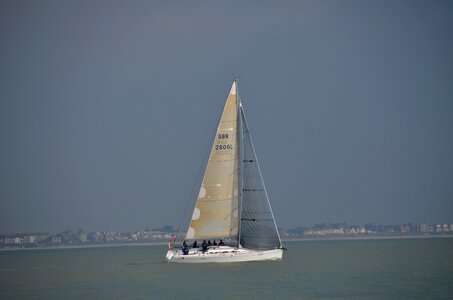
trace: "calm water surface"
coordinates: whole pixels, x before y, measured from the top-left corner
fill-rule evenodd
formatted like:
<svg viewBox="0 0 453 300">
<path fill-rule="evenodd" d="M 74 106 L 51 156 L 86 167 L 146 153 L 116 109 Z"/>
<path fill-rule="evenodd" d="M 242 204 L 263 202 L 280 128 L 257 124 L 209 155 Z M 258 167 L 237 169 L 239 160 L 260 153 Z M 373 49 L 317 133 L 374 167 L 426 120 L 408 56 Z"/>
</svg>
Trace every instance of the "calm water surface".
<svg viewBox="0 0 453 300">
<path fill-rule="evenodd" d="M 210 298 L 225 299 L 453 299 L 453 238 L 434 238 L 427 239 L 320 241 L 287 242 L 283 262 L 259 262 L 228 264 L 183 265 L 166 263 L 164 259 L 166 248 L 162 246 L 14 251 L 0 251 L 0 299 L 206 299 Z"/>
</svg>

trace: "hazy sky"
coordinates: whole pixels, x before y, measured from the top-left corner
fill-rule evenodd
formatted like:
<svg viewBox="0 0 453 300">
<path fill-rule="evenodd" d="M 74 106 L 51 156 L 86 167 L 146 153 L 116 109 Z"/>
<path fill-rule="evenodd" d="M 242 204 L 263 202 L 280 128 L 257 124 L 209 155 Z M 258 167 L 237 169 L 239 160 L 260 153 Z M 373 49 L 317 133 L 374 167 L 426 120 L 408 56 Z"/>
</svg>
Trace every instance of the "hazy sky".
<svg viewBox="0 0 453 300">
<path fill-rule="evenodd" d="M 56 1 L 0 1 L 0 233 L 51 231 L 70 229 L 129 231 L 178 224 L 215 129 L 232 80 L 231 72 L 242 74 L 239 88 L 278 226 L 286 228 L 323 222 L 346 222 L 353 225 L 371 222 L 396 223 L 453 223 L 453 3 L 449 1 L 316 1 L 225 1 L 219 4 L 208 1 Z"/>
</svg>

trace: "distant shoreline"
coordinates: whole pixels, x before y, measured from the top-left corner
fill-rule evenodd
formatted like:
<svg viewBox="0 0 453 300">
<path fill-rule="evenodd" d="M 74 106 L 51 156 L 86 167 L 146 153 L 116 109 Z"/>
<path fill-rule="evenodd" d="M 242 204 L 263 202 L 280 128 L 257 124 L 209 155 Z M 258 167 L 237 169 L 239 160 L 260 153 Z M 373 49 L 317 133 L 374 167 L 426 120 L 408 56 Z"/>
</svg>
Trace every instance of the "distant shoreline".
<svg viewBox="0 0 453 300">
<path fill-rule="evenodd" d="M 342 240 L 346 241 L 363 240 L 379 240 L 392 239 L 390 240 L 399 239 L 422 239 L 445 238 L 453 238 L 453 234 L 442 234 L 438 235 L 388 235 L 366 236 L 347 236 L 343 237 L 327 236 L 315 237 L 293 238 L 282 239 L 283 242 L 298 242 L 321 241 L 331 241 Z M 164 246 L 169 243 L 165 241 L 160 241 L 158 242 L 121 243 L 99 244 L 64 245 L 58 246 L 40 247 L 18 248 L 4 248 L 0 249 L 0 252 L 14 251 L 46 250 L 73 249 L 103 248 L 130 247 L 155 246 Z"/>
<path fill-rule="evenodd" d="M 439 234 L 437 235 L 392 235 L 360 236 L 324 236 L 314 237 L 294 238 L 282 239 L 283 242 L 300 241 L 321 241 L 344 240 L 371 240 L 394 239 L 418 239 L 441 238 L 453 238 L 453 234 Z"/>
</svg>

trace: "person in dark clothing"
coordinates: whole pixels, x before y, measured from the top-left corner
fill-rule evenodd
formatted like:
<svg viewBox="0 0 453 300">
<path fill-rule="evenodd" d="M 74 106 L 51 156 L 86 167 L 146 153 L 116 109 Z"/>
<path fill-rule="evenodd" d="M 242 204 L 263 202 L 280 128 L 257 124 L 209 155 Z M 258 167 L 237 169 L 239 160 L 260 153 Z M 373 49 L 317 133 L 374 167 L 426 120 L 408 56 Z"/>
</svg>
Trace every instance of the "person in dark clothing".
<svg viewBox="0 0 453 300">
<path fill-rule="evenodd" d="M 217 244 L 215 240 L 213 242 L 213 246 L 217 246 Z"/>
<path fill-rule="evenodd" d="M 212 246 L 212 244 L 210 240 L 209 239 L 207 245 L 210 246 Z"/>
<path fill-rule="evenodd" d="M 192 248 L 198 248 L 197 241 L 195 240 L 192 246 Z"/>
<path fill-rule="evenodd" d="M 222 239 L 219 241 L 219 246 L 224 246 L 224 243 Z"/>
<path fill-rule="evenodd" d="M 203 240 L 202 247 L 202 251 L 205 252 L 207 251 L 208 245 L 206 241 L 207 240 Z"/>
<path fill-rule="evenodd" d="M 183 249 L 183 255 L 187 255 L 189 253 L 189 249 L 185 240 L 183 242 L 183 246 L 182 251 Z"/>
</svg>

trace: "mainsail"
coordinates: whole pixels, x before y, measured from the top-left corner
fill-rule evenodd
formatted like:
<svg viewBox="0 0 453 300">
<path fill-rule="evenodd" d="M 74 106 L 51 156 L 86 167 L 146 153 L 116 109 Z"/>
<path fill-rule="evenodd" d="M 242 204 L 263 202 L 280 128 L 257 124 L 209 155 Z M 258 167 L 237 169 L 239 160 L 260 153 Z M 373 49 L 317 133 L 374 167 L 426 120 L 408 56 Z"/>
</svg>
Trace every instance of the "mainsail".
<svg viewBox="0 0 453 300">
<path fill-rule="evenodd" d="M 189 227 L 187 232 L 186 239 L 194 239 L 221 238 L 237 236 L 239 223 L 238 216 L 238 140 L 237 131 L 238 100 L 236 88 L 236 83 L 234 82 L 229 93 L 216 134 L 196 204 Z"/>
</svg>

